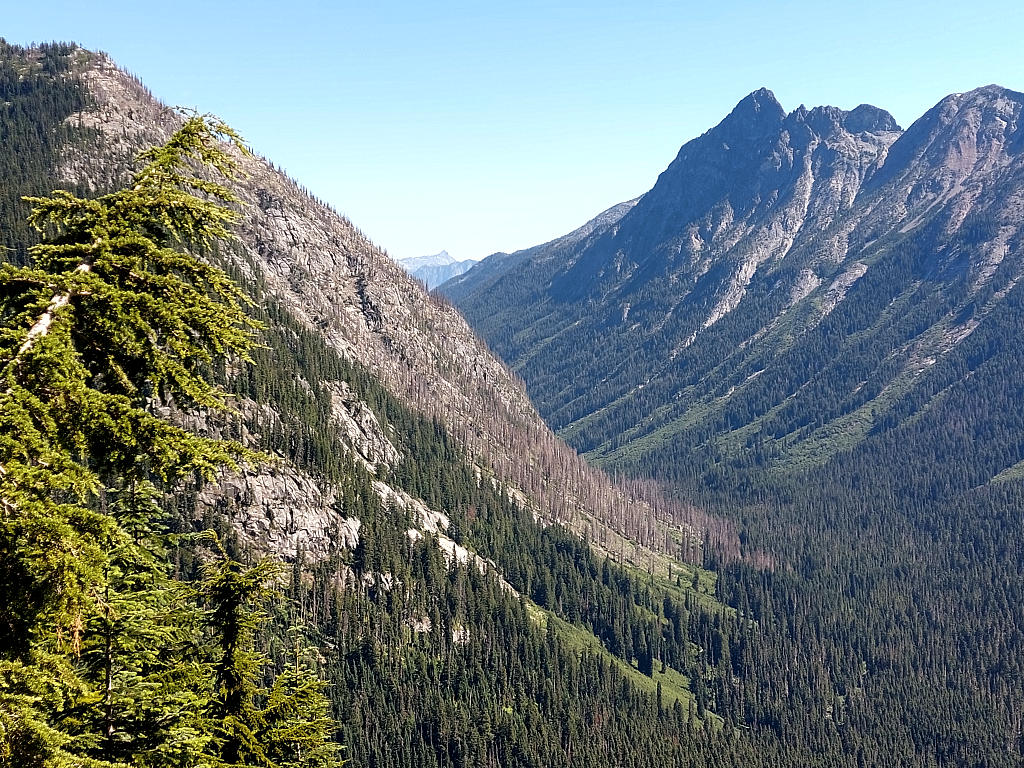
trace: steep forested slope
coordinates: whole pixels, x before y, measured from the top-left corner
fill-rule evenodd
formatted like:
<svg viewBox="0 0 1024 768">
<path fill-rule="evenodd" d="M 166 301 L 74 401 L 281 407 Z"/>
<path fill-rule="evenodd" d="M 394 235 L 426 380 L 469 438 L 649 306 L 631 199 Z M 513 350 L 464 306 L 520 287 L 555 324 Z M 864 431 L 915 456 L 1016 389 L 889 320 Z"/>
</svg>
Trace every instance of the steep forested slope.
<svg viewBox="0 0 1024 768">
<path fill-rule="evenodd" d="M 724 543 L 729 535 L 685 505 L 671 504 L 641 488 L 618 489 L 554 437 L 535 411 L 519 381 L 488 351 L 453 307 L 432 297 L 379 248 L 367 240 L 353 224 L 307 193 L 267 162 L 256 157 L 242 160 L 245 177 L 236 190 L 244 204 L 239 232 L 241 247 L 228 258 L 239 275 L 258 276 L 302 324 L 323 334 L 330 346 L 370 369 L 410 407 L 444 422 L 471 455 L 482 457 L 504 482 L 522 492 L 545 518 L 564 521 L 607 550 L 623 551 L 636 565 L 650 558 L 624 541 L 664 551 L 666 539 L 702 543 L 705 528 Z M 89 153 L 69 144 L 57 177 L 65 180 L 98 184 L 127 170 L 138 146 L 162 140 L 174 124 L 174 117 L 136 82 L 104 57 L 94 57 L 79 75 L 94 104 L 74 119 L 94 133 L 99 152 Z"/>
<path fill-rule="evenodd" d="M 69 118 L 83 109 L 87 97 L 78 77 L 68 75 L 70 46 L 61 45 L 42 46 L 37 50 L 35 66 L 30 65 L 17 50 L 0 40 L 0 141 L 5 150 L 0 155 L 0 178 L 6 180 L 0 192 L 0 245 L 9 252 L 8 259 L 19 263 L 25 261 L 29 230 L 27 219 L 30 206 L 20 199 L 22 195 L 46 193 L 51 189 L 60 146 L 73 138 L 81 138 L 83 133 Z"/>
<path fill-rule="evenodd" d="M 648 540 L 675 552 L 702 530 L 680 526 L 667 504 L 660 523 L 648 516 L 653 506 L 587 470 L 543 429 L 519 390 L 445 305 L 432 302 L 345 222 L 258 160 L 235 154 L 249 175 L 236 192 L 250 202 L 239 241 L 223 243 L 205 255 L 240 284 L 259 330 L 250 360 L 218 360 L 203 374 L 233 393 L 232 410 L 222 413 L 161 402 L 155 391 L 138 402 L 144 412 L 211 437 L 232 439 L 270 455 L 211 483 L 184 481 L 161 485 L 147 523 L 170 531 L 166 549 L 150 553 L 152 568 L 203 590 L 212 553 L 189 533 L 216 529 L 232 555 L 248 560 L 269 552 L 292 563 L 290 577 L 281 580 L 289 599 L 270 606 L 272 625 L 259 642 L 271 661 L 266 683 L 299 668 L 299 653 L 327 679 L 341 738 L 353 759 L 364 765 L 537 765 L 644 764 L 653 754 L 669 765 L 691 765 L 714 753 L 725 764 L 758 764 L 753 742 L 739 743 L 711 710 L 723 709 L 706 690 L 717 674 L 707 660 L 728 632 L 741 632 L 744 622 L 714 598 L 714 575 L 630 542 L 622 533 L 645 530 Z M 5 94 L 12 131 L 56 136 L 53 146 L 8 183 L 8 205 L 22 207 L 21 192 L 37 193 L 72 179 L 83 190 L 117 189 L 133 166 L 128 155 L 180 123 L 105 59 L 67 45 L 42 50 L 4 47 L 2 64 L 20 86 Z M 19 717 L 39 702 L 6 676 L 0 686 L 0 764 L 23 765 L 31 746 L 17 739 L 35 729 L 80 761 L 123 759 L 139 765 L 170 765 L 185 747 L 163 744 L 160 730 L 137 733 L 120 712 L 98 689 L 75 688 L 30 729 Z M 2 529 L 4 626 L 0 657 L 6 671 L 34 664 L 22 638 L 14 642 L 13 584 L 19 581 L 20 541 L 8 515 L 20 502 L 5 497 Z M 106 679 L 93 654 L 79 655 L 57 636 L 57 655 L 86 682 Z M 87 649 L 103 648 L 103 595 L 75 635 Z M 207 648 L 182 625 L 171 657 L 206 663 Z M 22 96 L 44 99 L 49 87 L 76 97 L 55 116 L 26 105 Z M 176 615 L 162 604 L 147 620 L 164 643 Z M 601 555 L 556 519 L 595 532 L 615 559 Z M 84 500 L 101 519 L 116 493 L 110 489 Z M 134 691 L 150 722 L 167 702 Z M 35 239 L 23 226 L 13 239 L 21 255 Z M 462 419 L 474 397 L 493 407 Z M 5 286 L 4 322 L 13 318 L 8 300 L 18 292 Z M 120 702 L 123 674 L 106 677 Z M 685 551 L 697 554 L 706 542 L 701 535 Z M 26 332 L 5 326 L 7 343 Z M 520 443 L 549 454 L 515 453 Z M 91 445 L 90 465 L 107 461 Z M 75 311 L 76 296 L 55 311 Z M 477 388 L 454 388 L 465 378 Z"/>
</svg>

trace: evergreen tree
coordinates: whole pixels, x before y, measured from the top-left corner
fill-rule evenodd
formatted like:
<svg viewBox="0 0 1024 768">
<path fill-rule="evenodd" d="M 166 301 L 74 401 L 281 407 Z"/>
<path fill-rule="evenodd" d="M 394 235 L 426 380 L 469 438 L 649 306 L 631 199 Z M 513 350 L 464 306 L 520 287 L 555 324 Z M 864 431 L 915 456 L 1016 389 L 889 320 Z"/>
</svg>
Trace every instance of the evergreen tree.
<svg viewBox="0 0 1024 768">
<path fill-rule="evenodd" d="M 72 713 L 77 726 L 74 733 L 77 750 L 108 760 L 150 765 L 172 765 L 183 755 L 199 754 L 211 737 L 196 727 L 194 713 L 209 699 L 211 677 L 196 638 L 203 628 L 192 585 L 172 579 L 170 554 L 175 538 L 166 533 L 157 488 L 147 481 L 133 481 L 125 487 L 108 493 L 109 511 L 125 536 L 106 545 L 108 556 L 99 613 L 91 616 L 83 633 L 81 657 L 75 665 L 80 675 L 94 686 L 94 695 L 80 699 Z M 71 730 L 72 722 L 66 721 L 65 730 Z"/>
<path fill-rule="evenodd" d="M 212 365 L 230 355 L 246 358 L 254 325 L 246 316 L 247 298 L 229 277 L 203 258 L 229 237 L 237 200 L 226 186 L 210 178 L 211 170 L 230 180 L 234 174 L 236 153 L 245 151 L 236 133 L 208 116 L 190 115 L 166 143 L 141 154 L 145 165 L 124 189 L 90 200 L 62 191 L 35 199 L 30 221 L 43 236 L 31 250 L 31 266 L 0 265 L 0 617 L 0 764 L 52 766 L 199 765 L 215 735 L 195 715 L 212 693 L 213 670 L 188 636 L 194 614 L 187 586 L 172 584 L 155 482 L 169 484 L 194 475 L 210 478 L 220 469 L 258 457 L 237 443 L 198 436 L 153 414 L 155 402 L 183 408 L 224 409 L 226 396 L 210 381 Z M 322 691 L 298 669 L 275 690 L 276 712 L 317 713 L 309 733 L 324 733 Z M 306 756 L 331 753 L 330 748 L 310 744 Z M 265 717 L 268 727 L 285 721 L 281 714 Z M 267 765 L 319 765 L 307 761 Z"/>
<path fill-rule="evenodd" d="M 147 164 L 126 188 L 96 199 L 79 198 L 63 191 L 35 200 L 31 221 L 44 235 L 43 242 L 32 248 L 33 266 L 0 265 L 0 480 L 0 500 L 4 509 L 2 541 L 12 560 L 5 596 L 12 601 L 5 646 L 24 656 L 35 629 L 47 625 L 77 652 L 86 616 L 96 612 L 107 560 L 103 546 L 123 535 L 114 519 L 95 503 L 104 478 L 155 476 L 166 481 L 195 471 L 209 476 L 246 453 L 241 446 L 196 436 L 153 415 L 147 405 L 156 396 L 183 406 L 224 407 L 223 397 L 203 374 L 215 356 L 245 352 L 250 343 L 242 294 L 224 274 L 185 249 L 207 247 L 228 236 L 227 225 L 234 220 L 234 197 L 226 187 L 194 175 L 193 160 L 230 174 L 232 159 L 216 141 L 220 137 L 238 140 L 226 127 L 194 115 L 165 145 L 143 153 Z"/>
<path fill-rule="evenodd" d="M 337 755 L 339 747 L 330 740 L 335 725 L 329 716 L 329 702 L 325 694 L 325 685 L 306 665 L 297 639 L 293 665 L 275 678 L 269 690 L 260 686 L 268 660 L 254 649 L 256 630 L 268 620 L 261 605 L 282 595 L 267 584 L 280 573 L 280 565 L 268 557 L 247 568 L 222 553 L 221 558 L 208 566 L 201 590 L 209 608 L 210 622 L 217 638 L 219 654 L 215 669 L 215 692 L 209 708 L 209 729 L 214 735 L 213 765 L 222 766 L 265 766 L 269 768 L 316 768 L 341 765 Z"/>
</svg>

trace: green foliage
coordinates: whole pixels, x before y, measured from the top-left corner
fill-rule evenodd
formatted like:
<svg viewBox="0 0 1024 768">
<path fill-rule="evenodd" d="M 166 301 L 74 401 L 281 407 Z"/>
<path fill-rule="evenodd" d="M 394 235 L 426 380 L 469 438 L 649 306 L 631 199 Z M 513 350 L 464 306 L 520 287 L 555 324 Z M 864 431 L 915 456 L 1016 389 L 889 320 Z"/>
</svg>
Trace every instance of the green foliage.
<svg viewBox="0 0 1024 768">
<path fill-rule="evenodd" d="M 891 409 L 854 442 L 824 446 L 835 461 L 817 461 L 797 483 L 761 471 L 824 419 L 856 414 L 883 388 L 891 369 L 886 344 L 915 337 L 912 324 L 874 323 L 864 306 L 889 306 L 896 271 L 861 285 L 860 309 L 840 306 L 818 334 L 768 360 L 756 344 L 730 378 L 716 372 L 716 355 L 753 331 L 724 318 L 711 339 L 681 353 L 678 368 L 620 403 L 625 380 L 598 358 L 601 317 L 569 357 L 541 402 L 576 420 L 592 398 L 613 403 L 598 422 L 581 425 L 581 444 L 628 449 L 622 427 L 652 413 L 639 435 L 666 437 L 614 455 L 624 465 L 655 471 L 738 521 L 746 553 L 772 552 L 776 569 L 712 560 L 720 575 L 683 570 L 672 585 L 620 567 L 559 526 L 542 526 L 475 470 L 442 425 L 404 408 L 370 373 L 344 359 L 270 296 L 256 271 L 239 293 L 207 264 L 227 266 L 230 246 L 202 235 L 230 225 L 225 196 L 181 157 L 203 162 L 204 146 L 180 142 L 166 154 L 152 153 L 148 185 L 162 201 L 145 206 L 134 187 L 92 201 L 61 192 L 42 200 L 61 142 L 75 130 L 64 121 L 85 99 L 75 80 L 45 63 L 0 77 L 5 87 L 25 75 L 24 88 L 5 90 L 0 115 L 3 144 L 19 135 L 20 160 L 3 153 L 0 229 L 24 263 L 27 230 L 8 228 L 9 201 L 34 194 L 46 239 L 31 269 L 3 271 L 3 389 L 3 534 L 0 538 L 0 765 L 101 766 L 331 765 L 339 760 L 330 736 L 337 722 L 354 764 L 369 766 L 855 766 L 1018 765 L 1022 636 L 1012 610 L 1021 603 L 1020 483 L 978 488 L 997 470 L 1019 460 L 1019 337 L 1012 312 L 981 326 L 959 353 L 886 402 Z M 182 535 L 192 523 L 191 488 L 174 498 L 177 516 L 160 507 L 167 481 L 245 458 L 240 449 L 178 433 L 151 419 L 160 403 L 216 408 L 227 401 L 215 382 L 261 406 L 211 420 L 335 487 L 338 512 L 361 520 L 359 547 L 310 565 L 298 557 L 289 579 L 265 563 L 249 568 Z M 375 476 L 353 459 L 333 420 L 332 394 L 340 382 L 372 410 L 404 458 Z M 408 512 L 380 501 L 372 481 L 382 479 L 450 515 L 449 535 L 495 564 L 502 573 L 446 563 L 433 536 L 410 540 Z M 616 351 L 623 372 L 666 355 L 626 345 Z M 809 384 L 782 410 L 775 406 L 807 382 L 785 376 L 832 360 L 826 376 Z M 19 355 L 29 329 L 63 295 L 48 331 Z M 927 284 L 913 302 L 933 318 L 943 307 Z M 205 207 L 174 225 L 178 204 L 197 191 Z M 861 363 L 878 366 L 878 375 L 850 398 Z M 665 411 L 644 411 L 665 390 L 682 395 Z M 542 357 L 545 347 L 523 337 L 505 340 Z M 974 433 L 988 402 L 1004 413 Z M 578 373 L 593 368 L 608 379 L 590 388 Z M 768 362 L 775 367 L 720 400 Z M 260 345 L 245 350 L 246 327 L 259 332 Z M 890 268 L 913 271 L 914 253 Z M 854 337 L 838 356 L 836 338 Z M 730 439 L 704 445 L 724 428 Z"/>
<path fill-rule="evenodd" d="M 340 747 L 330 741 L 335 723 L 329 716 L 325 685 L 306 664 L 297 637 L 293 665 L 276 677 L 269 689 L 260 688 L 259 683 L 267 659 L 254 650 L 256 630 L 268 619 L 259 606 L 282 595 L 266 585 L 280 573 L 280 563 L 266 558 L 248 568 L 224 555 L 208 565 L 200 589 L 209 612 L 211 625 L 216 629 L 219 653 L 215 668 L 215 690 L 209 709 L 214 764 L 226 768 L 236 766 L 265 766 L 269 768 L 310 768 L 341 764 L 336 756 Z"/>
<path fill-rule="evenodd" d="M 166 514 L 159 505 L 161 494 L 150 482 L 131 480 L 125 486 L 106 493 L 107 510 L 122 535 L 100 542 L 106 555 L 103 588 L 97 612 L 87 617 L 82 633 L 81 647 L 73 662 L 77 673 L 92 686 L 77 697 L 64 722 L 63 729 L 75 734 L 75 752 L 120 762 L 153 765 L 172 763 L 176 755 L 198 752 L 209 739 L 193 715 L 202 705 L 207 682 L 198 641 L 204 626 L 191 586 L 171 577 L 171 555 L 177 538 L 166 531 Z"/>
<path fill-rule="evenodd" d="M 210 264 L 225 264 L 231 193 L 192 171 L 205 163 L 231 170 L 214 145 L 180 133 L 165 147 L 145 154 L 146 167 L 123 189 L 91 200 L 62 191 L 36 200 L 33 221 L 45 236 L 29 268 L 2 270 L 3 361 L 12 384 L 3 404 L 6 433 L 4 547 L 4 673 L 0 687 L 3 765 L 324 766 L 339 762 L 331 736 L 338 718 L 361 764 L 466 764 L 483 757 L 509 764 L 645 764 L 648 755 L 662 754 L 666 766 L 730 749 L 728 740 L 706 733 L 684 708 L 656 700 L 650 683 L 655 650 L 690 673 L 696 662 L 689 633 L 711 618 L 674 601 L 661 626 L 662 594 L 595 558 L 587 546 L 559 527 L 546 531 L 492 486 L 480 487 L 463 454 L 441 425 L 408 411 L 368 372 L 341 358 L 267 295 L 257 273 L 241 292 Z M 161 404 L 216 409 L 227 401 L 212 382 L 219 379 L 233 394 L 272 406 L 227 416 L 225 432 L 254 434 L 257 445 L 336 485 L 342 512 L 362 520 L 360 547 L 306 570 L 297 562 L 282 601 L 271 586 L 283 577 L 266 561 L 248 568 L 181 535 L 194 511 L 185 492 L 176 499 L 184 521 L 160 508 L 167 484 L 248 457 L 241 448 L 179 432 L 154 416 Z M 550 634 L 493 575 L 445 564 L 433 538 L 411 543 L 407 513 L 380 504 L 369 472 L 352 460 L 332 421 L 331 385 L 341 382 L 371 409 L 405 458 L 382 474 L 390 483 L 452 514 L 451 534 L 509 570 L 517 586 L 576 624 Z M 185 126 L 214 133 L 224 127 L 193 118 Z M 409 618 L 433 620 L 426 634 L 410 629 Z M 51 322 L 25 346 L 30 330 L 48 313 Z M 261 346 L 248 346 L 248 330 L 259 331 Z M 384 589 L 387 575 L 410 588 Z M 641 734 L 630 724 L 634 716 L 645 720 Z M 317 639 L 316 651 L 303 645 L 306 635 Z M 569 635 L 592 638 L 581 647 Z M 225 354 L 241 364 L 222 367 Z M 330 673 L 330 688 L 315 673 Z"/>
<path fill-rule="evenodd" d="M 455 767 L 480 765 L 581 767 L 590 765 L 751 766 L 779 764 L 775 753 L 760 754 L 754 743 L 739 743 L 708 720 L 705 726 L 678 696 L 657 698 L 657 683 L 649 680 L 650 690 L 638 683 L 643 674 L 614 657 L 588 632 L 536 609 L 507 590 L 492 573 L 482 573 L 474 565 L 449 567 L 431 536 L 411 544 L 396 537 L 399 548 L 390 556 L 389 536 L 373 536 L 365 560 L 383 564 L 404 589 L 383 585 L 364 570 L 357 573 L 364 588 L 338 587 L 338 562 L 319 564 L 298 599 L 322 634 L 326 663 L 348 752 L 354 764 L 386 767 L 416 765 Z M 383 531 L 392 513 L 379 509 Z"/>
<path fill-rule="evenodd" d="M 367 371 L 339 356 L 320 335 L 303 326 L 256 281 L 245 288 L 254 298 L 263 344 L 230 383 L 233 391 L 261 406 L 245 409 L 244 427 L 264 448 L 335 484 L 338 512 L 360 519 L 359 541 L 353 550 L 339 549 L 328 562 L 295 563 L 288 594 L 298 613 L 274 613 L 262 647 L 280 672 L 291 666 L 287 629 L 299 620 L 316 640 L 348 754 L 356 765 L 415 765 L 646 764 L 644 755 L 663 755 L 666 765 L 729 752 L 723 730 L 707 733 L 695 714 L 698 702 L 708 723 L 718 722 L 710 711 L 733 706 L 728 699 L 715 700 L 719 678 L 732 677 L 720 644 L 722 633 L 739 634 L 743 621 L 693 588 L 689 569 L 684 585 L 666 585 L 643 574 L 630 575 L 561 526 L 543 526 L 498 487 L 485 469 L 480 477 L 443 426 L 406 408 Z M 521 601 L 490 574 L 447 565 L 431 535 L 413 543 L 407 530 L 420 524 L 396 504 L 383 504 L 371 483 L 381 478 L 449 515 L 449 535 L 488 559 L 527 600 Z M 354 460 L 333 426 L 331 394 L 341 383 L 360 401 L 368 405 L 403 459 L 373 475 Z M 709 679 L 690 713 L 689 676 Z M 749 743 L 738 751 L 744 763 L 756 765 Z M 658 683 L 663 682 L 662 717 L 655 717 Z M 559 648 L 558 662 L 540 648 L 553 644 Z M 632 723 L 643 719 L 642 734 Z"/>
<path fill-rule="evenodd" d="M 99 544 L 119 535 L 113 520 L 92 504 L 104 477 L 140 478 L 151 474 L 165 481 L 194 472 L 207 476 L 249 454 L 240 445 L 199 437 L 152 414 L 147 402 L 154 396 L 186 405 L 221 407 L 224 400 L 203 373 L 215 354 L 244 353 L 249 344 L 242 295 L 224 274 L 179 247 L 205 245 L 228 234 L 225 226 L 236 215 L 223 204 L 234 199 L 225 187 L 196 178 L 187 163 L 218 158 L 216 166 L 228 171 L 230 158 L 217 144 L 219 136 L 233 137 L 224 127 L 194 115 L 166 146 L 147 153 L 149 162 L 126 189 L 89 201 L 62 191 L 38 200 L 31 219 L 46 238 L 30 250 L 36 262 L 31 267 L 0 266 L 0 459 L 0 497 L 5 509 L 2 537 L 20 557 L 29 580 L 27 588 L 8 592 L 34 604 L 17 606 L 16 612 L 44 611 L 46 624 L 76 647 L 84 616 L 95 610 L 105 556 Z M 215 198 L 197 198 L 190 188 Z"/>
<path fill-rule="evenodd" d="M 44 239 L 30 249 L 31 266 L 0 265 L 0 549 L 4 556 L 0 577 L 4 621 L 0 629 L 0 764 L 52 766 L 165 766 L 229 764 L 209 756 L 224 740 L 224 722 L 245 714 L 245 707 L 224 711 L 225 660 L 215 672 L 205 637 L 234 638 L 241 687 L 261 665 L 244 650 L 254 616 L 245 606 L 262 593 L 237 592 L 234 613 L 225 609 L 232 595 L 222 596 L 209 621 L 202 616 L 193 587 L 172 578 L 174 542 L 155 482 L 168 484 L 260 458 L 240 444 L 196 435 L 155 414 L 158 405 L 223 410 L 227 399 L 211 378 L 213 366 L 230 355 L 245 361 L 254 323 L 246 316 L 247 298 L 227 275 L 200 257 L 228 238 L 237 200 L 226 186 L 205 176 L 209 168 L 230 179 L 235 169 L 233 152 L 245 151 L 236 135 L 219 121 L 191 114 L 167 143 L 143 153 L 144 168 L 123 189 L 89 200 L 64 191 L 36 199 L 30 220 Z M 322 683 L 299 664 L 271 688 L 269 709 L 259 715 L 270 745 L 262 766 L 333 765 Z"/>
</svg>

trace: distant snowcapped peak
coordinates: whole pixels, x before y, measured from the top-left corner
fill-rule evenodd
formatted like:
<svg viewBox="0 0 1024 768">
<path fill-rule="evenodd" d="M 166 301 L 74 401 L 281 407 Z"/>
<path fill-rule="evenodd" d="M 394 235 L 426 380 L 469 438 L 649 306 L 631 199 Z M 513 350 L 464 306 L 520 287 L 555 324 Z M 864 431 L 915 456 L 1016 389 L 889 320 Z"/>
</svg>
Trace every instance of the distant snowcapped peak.
<svg viewBox="0 0 1024 768">
<path fill-rule="evenodd" d="M 446 266 L 457 262 L 449 254 L 447 250 L 443 250 L 437 254 L 398 259 L 398 262 L 408 271 L 413 272 L 417 269 L 424 267 Z"/>
<path fill-rule="evenodd" d="M 439 254 L 401 259 L 396 260 L 406 271 L 424 282 L 430 290 L 448 280 L 465 272 L 478 262 L 474 259 L 457 261 L 449 255 L 447 251 L 443 250 Z"/>
</svg>

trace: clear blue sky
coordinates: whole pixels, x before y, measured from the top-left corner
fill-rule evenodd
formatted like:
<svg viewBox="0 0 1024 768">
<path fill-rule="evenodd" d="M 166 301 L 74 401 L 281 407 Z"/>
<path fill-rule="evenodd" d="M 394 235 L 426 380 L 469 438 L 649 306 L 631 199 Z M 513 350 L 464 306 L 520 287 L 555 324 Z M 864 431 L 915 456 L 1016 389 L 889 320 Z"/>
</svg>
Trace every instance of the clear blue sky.
<svg viewBox="0 0 1024 768">
<path fill-rule="evenodd" d="M 130 2 L 6 2 L 0 32 L 12 44 L 64 39 L 109 52 L 120 65 L 138 75 L 165 102 L 216 113 L 236 127 L 254 147 L 344 213 L 396 258 L 447 250 L 459 259 L 530 246 L 567 232 L 603 209 L 647 190 L 683 143 L 717 123 L 743 96 L 762 85 L 771 88 L 786 109 L 827 103 L 848 109 L 866 101 L 888 109 L 904 127 L 946 94 L 994 82 L 1024 91 L 1024 4 L 1021 0 L 800 2 L 401 2 Z"/>
</svg>

